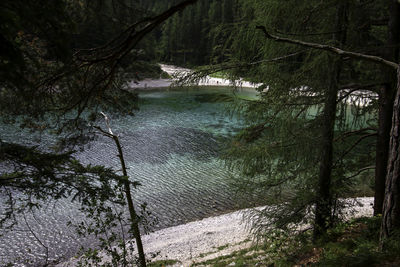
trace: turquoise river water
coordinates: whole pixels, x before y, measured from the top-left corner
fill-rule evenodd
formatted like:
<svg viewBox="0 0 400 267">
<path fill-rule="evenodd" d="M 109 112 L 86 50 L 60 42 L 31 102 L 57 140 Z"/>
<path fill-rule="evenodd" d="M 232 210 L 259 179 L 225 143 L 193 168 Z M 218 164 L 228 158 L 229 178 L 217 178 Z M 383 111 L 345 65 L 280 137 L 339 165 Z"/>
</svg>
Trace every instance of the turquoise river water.
<svg viewBox="0 0 400 267">
<path fill-rule="evenodd" d="M 111 118 L 111 127 L 120 137 L 129 170 L 129 176 L 142 184 L 134 193 L 136 203 L 146 202 L 149 210 L 158 222 L 154 229 L 169 227 L 210 216 L 237 208 L 233 191 L 229 184 L 229 178 L 232 174 L 225 168 L 219 156 L 229 137 L 240 129 L 241 121 L 227 112 L 233 95 L 232 88 L 199 88 L 195 89 L 169 90 L 165 89 L 140 92 L 140 110 L 133 117 Z M 78 238 L 73 229 L 66 226 L 66 222 L 71 220 L 77 222 L 82 221 L 82 215 L 77 210 L 77 206 L 67 199 L 48 204 L 41 210 L 21 216 L 20 223 L 11 231 L 1 233 L 0 240 L 0 266 L 8 262 L 21 266 L 40 266 L 48 256 L 49 260 L 64 260 L 76 253 L 80 246 L 91 246 L 94 241 L 89 238 Z M 99 164 L 119 169 L 119 164 L 114 145 L 109 139 L 99 138 L 86 150 L 75 155 L 84 163 Z M 0 132 L 3 139 L 24 140 L 24 133 L 11 131 L 5 126 L 0 126 Z M 235 95 L 246 98 L 256 98 L 256 93 L 249 90 L 236 92 Z"/>
</svg>

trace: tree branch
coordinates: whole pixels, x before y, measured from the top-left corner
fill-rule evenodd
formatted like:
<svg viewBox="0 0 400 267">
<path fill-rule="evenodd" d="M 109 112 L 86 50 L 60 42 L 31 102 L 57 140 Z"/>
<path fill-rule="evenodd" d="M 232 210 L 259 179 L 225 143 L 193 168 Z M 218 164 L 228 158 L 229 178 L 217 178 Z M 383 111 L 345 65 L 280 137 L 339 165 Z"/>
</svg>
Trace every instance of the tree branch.
<svg viewBox="0 0 400 267">
<path fill-rule="evenodd" d="M 371 91 L 372 92 L 379 95 L 379 92 L 375 91 L 377 90 L 369 89 L 375 87 L 379 84 L 375 84 L 373 85 L 361 85 L 350 87 L 343 87 L 339 90 L 341 90 L 345 92 L 344 93 L 343 95 L 339 94 L 339 96 L 336 102 L 338 103 L 350 96 L 352 93 L 363 90 L 369 92 L 368 95 L 369 97 L 373 97 L 375 95 L 371 95 Z M 343 90 L 348 90 L 346 91 Z"/>
<path fill-rule="evenodd" d="M 298 36 L 314 36 L 327 35 L 336 34 L 341 32 L 344 30 L 336 31 L 321 32 L 309 33 L 292 33 L 280 31 L 279 29 L 275 29 L 275 32 L 279 34 L 287 35 Z"/>
<path fill-rule="evenodd" d="M 302 50 L 297 52 L 296 52 L 282 56 L 250 62 L 245 62 L 229 63 L 209 66 L 193 72 L 188 73 L 187 75 L 184 75 L 175 83 L 179 85 L 191 83 L 196 82 L 205 77 L 211 74 L 223 71 L 241 68 L 249 67 L 265 63 L 271 63 L 281 61 L 298 55 L 303 53 L 308 50 Z"/>
<path fill-rule="evenodd" d="M 361 172 L 372 169 L 375 169 L 375 166 L 367 166 L 369 167 L 365 167 L 359 170 L 354 174 L 350 176 L 345 178 L 346 180 L 349 179 L 350 179 L 360 174 Z"/>
<path fill-rule="evenodd" d="M 105 120 L 107 128 L 108 128 L 108 131 L 110 135 L 114 136 L 114 135 L 110 126 L 109 118 L 108 117 L 104 112 L 100 112 L 103 116 Z"/>
<path fill-rule="evenodd" d="M 138 22 L 133 24 L 129 27 L 117 37 L 112 40 L 106 44 L 100 47 L 93 49 L 86 50 L 89 54 L 94 53 L 108 51 L 111 53 L 105 55 L 101 57 L 96 57 L 93 59 L 80 59 L 84 62 L 96 63 L 99 62 L 114 59 L 118 61 L 130 52 L 137 44 L 140 41 L 151 31 L 170 17 L 176 13 L 197 2 L 197 0 L 186 0 L 170 8 L 164 12 L 159 15 L 152 17 L 146 18 Z M 86 51 L 82 50 L 76 53 L 76 56 L 81 57 L 80 53 Z M 146 23 L 146 24 L 143 28 L 138 30 L 137 27 Z M 115 46 L 111 45 L 115 44 Z"/>
<path fill-rule="evenodd" d="M 369 133 L 371 134 L 366 134 L 360 137 L 345 151 L 341 154 L 339 158 L 342 159 L 356 147 L 361 141 L 365 139 L 373 136 L 377 136 L 377 133 Z M 335 162 L 334 167 L 338 163 L 338 162 L 339 161 Z"/>
<path fill-rule="evenodd" d="M 346 56 L 359 59 L 365 60 L 387 66 L 391 67 L 397 70 L 399 66 L 397 63 L 390 61 L 384 59 L 380 57 L 369 55 L 353 52 L 343 50 L 339 48 L 332 46 L 314 43 L 306 42 L 294 39 L 286 38 L 273 35 L 267 32 L 265 26 L 256 26 L 256 29 L 260 29 L 264 34 L 267 39 L 271 39 L 278 42 L 288 43 L 312 48 L 326 51 L 342 56 Z"/>
<path fill-rule="evenodd" d="M 369 128 L 365 128 L 353 131 L 346 132 L 334 139 L 334 141 L 337 141 L 348 137 L 354 135 L 361 134 L 367 131 L 372 131 L 376 134 L 378 129 L 377 128 L 367 127 Z"/>
</svg>

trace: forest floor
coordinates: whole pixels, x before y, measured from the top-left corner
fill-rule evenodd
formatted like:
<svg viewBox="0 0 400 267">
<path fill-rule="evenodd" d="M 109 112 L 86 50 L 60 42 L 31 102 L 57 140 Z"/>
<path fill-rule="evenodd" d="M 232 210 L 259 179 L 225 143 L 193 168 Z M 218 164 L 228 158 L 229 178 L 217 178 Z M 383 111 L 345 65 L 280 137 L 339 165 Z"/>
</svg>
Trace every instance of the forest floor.
<svg viewBox="0 0 400 267">
<path fill-rule="evenodd" d="M 192 70 L 185 68 L 174 66 L 172 65 L 160 64 L 162 70 L 170 75 L 170 76 L 175 78 L 167 79 L 163 78 L 155 79 L 146 79 L 139 81 L 132 81 L 128 83 L 129 88 L 139 89 L 143 89 L 158 88 L 167 87 L 171 86 L 177 78 L 175 77 L 180 77 L 189 73 L 193 71 Z M 261 84 L 256 84 L 245 81 L 241 79 L 234 81 L 227 79 L 209 76 L 206 76 L 199 81 L 196 85 L 203 86 L 232 86 L 234 85 L 239 87 L 248 88 L 256 88 Z"/>
</svg>

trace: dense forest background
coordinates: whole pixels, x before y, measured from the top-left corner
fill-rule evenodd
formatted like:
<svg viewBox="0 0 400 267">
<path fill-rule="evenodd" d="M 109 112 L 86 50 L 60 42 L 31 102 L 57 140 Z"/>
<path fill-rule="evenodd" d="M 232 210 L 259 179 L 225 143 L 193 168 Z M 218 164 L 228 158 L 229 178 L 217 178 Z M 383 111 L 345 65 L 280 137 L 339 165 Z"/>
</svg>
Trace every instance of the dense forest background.
<svg viewBox="0 0 400 267">
<path fill-rule="evenodd" d="M 225 0 L 221 1 L 200 1 L 194 5 L 188 7 L 183 11 L 176 14 L 145 37 L 137 47 L 140 51 L 139 59 L 173 63 L 184 66 L 198 66 L 223 62 L 231 58 L 233 46 L 238 45 L 238 40 L 233 39 L 240 35 L 240 27 L 250 22 L 254 17 L 250 7 L 252 3 L 233 0 Z M 116 36 L 123 26 L 139 19 L 138 14 L 143 17 L 156 15 L 181 1 L 152 1 L 139 1 L 133 5 L 128 1 L 120 1 L 114 6 L 105 1 L 101 4 L 94 1 L 92 15 L 84 21 L 80 28 L 80 33 L 74 37 L 74 45 L 78 47 L 88 47 L 103 44 L 108 40 Z M 134 8 L 130 10 L 127 6 L 140 7 L 138 11 Z"/>
</svg>

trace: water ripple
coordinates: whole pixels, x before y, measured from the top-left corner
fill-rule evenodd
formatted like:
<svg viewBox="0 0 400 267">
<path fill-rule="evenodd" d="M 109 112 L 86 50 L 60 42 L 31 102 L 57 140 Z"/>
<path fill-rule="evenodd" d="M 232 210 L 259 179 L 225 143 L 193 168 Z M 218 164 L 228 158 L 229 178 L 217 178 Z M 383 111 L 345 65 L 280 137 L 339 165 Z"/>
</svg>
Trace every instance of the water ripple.
<svg viewBox="0 0 400 267">
<path fill-rule="evenodd" d="M 239 120 L 226 116 L 224 103 L 206 101 L 208 92 L 211 96 L 215 91 L 202 91 L 202 98 L 196 97 L 197 92 L 148 92 L 141 95 L 143 100 L 140 112 L 134 117 L 115 118 L 112 122 L 112 128 L 119 134 L 128 168 L 128 173 L 132 180 L 140 181 L 142 185 L 134 193 L 135 203 L 148 203 L 148 209 L 160 222 L 155 229 L 167 227 L 206 217 L 234 207 L 235 203 L 229 190 L 227 180 L 230 174 L 222 165 L 218 158 L 223 138 L 238 128 Z M 0 239 L 0 266 L 9 261 L 27 266 L 40 266 L 48 255 L 50 260 L 59 260 L 74 255 L 80 246 L 92 246 L 96 244 L 94 238 L 78 238 L 73 230 L 65 225 L 67 221 L 79 222 L 85 218 L 78 210 L 78 206 L 67 198 L 46 205 L 43 209 L 25 215 L 29 228 L 24 222 L 21 214 L 20 223 L 12 232 L 2 232 Z M 98 164 L 119 169 L 119 164 L 114 145 L 109 139 L 102 137 L 94 142 L 89 149 L 76 155 L 83 163 Z M 0 126 L 0 133 L 8 130 Z M 26 133 L 17 138 L 25 139 Z"/>
</svg>

